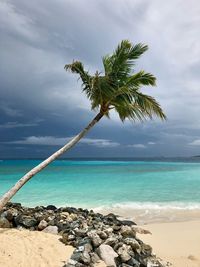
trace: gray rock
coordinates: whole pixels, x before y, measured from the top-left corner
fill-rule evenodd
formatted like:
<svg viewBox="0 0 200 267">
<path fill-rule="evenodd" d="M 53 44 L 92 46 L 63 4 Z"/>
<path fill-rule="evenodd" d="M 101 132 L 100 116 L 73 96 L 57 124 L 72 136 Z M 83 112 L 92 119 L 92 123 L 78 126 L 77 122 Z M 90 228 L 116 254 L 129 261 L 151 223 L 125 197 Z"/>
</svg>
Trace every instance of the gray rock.
<svg viewBox="0 0 200 267">
<path fill-rule="evenodd" d="M 48 224 L 45 220 L 41 220 L 38 226 L 38 229 L 41 230 L 45 229 L 48 225 Z"/>
<path fill-rule="evenodd" d="M 76 234 L 76 236 L 83 237 L 85 237 L 87 233 L 87 229 L 81 229 L 78 228 L 74 229 L 74 230 Z"/>
<path fill-rule="evenodd" d="M 132 249 L 136 250 L 141 248 L 139 243 L 136 239 L 132 238 L 125 238 L 124 241 L 125 244 L 130 245 Z"/>
<path fill-rule="evenodd" d="M 100 244 L 101 246 L 102 240 L 96 232 L 97 231 L 93 230 L 87 233 L 88 236 L 91 240 L 94 247 L 98 247 Z"/>
<path fill-rule="evenodd" d="M 93 249 L 91 244 L 90 243 L 86 243 L 83 247 L 84 248 L 84 252 L 87 252 L 88 253 L 92 251 Z"/>
<path fill-rule="evenodd" d="M 124 245 L 120 247 L 117 252 L 120 257 L 122 262 L 126 262 L 130 260 L 131 258 L 130 251 L 132 250 L 130 249 L 131 247 L 124 244 L 122 244 Z"/>
<path fill-rule="evenodd" d="M 55 210 L 57 209 L 56 206 L 52 205 L 49 205 L 45 208 L 48 210 L 56 211 Z"/>
<path fill-rule="evenodd" d="M 113 229 L 114 228 L 110 227 L 105 229 L 105 233 L 109 236 L 113 233 Z"/>
<path fill-rule="evenodd" d="M 118 243 L 118 239 L 115 237 L 110 237 L 103 243 L 109 245 L 113 247 L 114 246 Z"/>
<path fill-rule="evenodd" d="M 77 250 L 75 250 L 71 257 L 71 259 L 77 262 L 78 262 L 88 265 L 90 262 L 91 261 L 89 253 L 85 252 L 81 252 Z"/>
<path fill-rule="evenodd" d="M 97 253 L 100 258 L 104 261 L 106 265 L 112 267 L 110 266 L 116 267 L 115 258 L 119 257 L 118 256 L 118 255 L 113 249 L 111 246 L 103 244 L 101 244 L 97 249 Z"/>
<path fill-rule="evenodd" d="M 47 226 L 43 231 L 42 229 L 43 232 L 53 234 L 58 234 L 58 227 L 56 226 Z"/>
<path fill-rule="evenodd" d="M 72 241 L 76 239 L 75 235 L 70 234 L 69 236 L 68 234 L 68 241 Z"/>
<path fill-rule="evenodd" d="M 122 245 L 123 247 L 123 242 L 121 241 L 119 242 L 117 242 L 114 247 L 113 247 L 116 252 Z"/>
<path fill-rule="evenodd" d="M 123 225 L 121 228 L 120 232 L 121 234 L 124 238 L 129 237 L 135 237 L 136 236 L 136 232 L 129 226 Z"/>
<path fill-rule="evenodd" d="M 67 245 L 68 243 L 68 233 L 64 233 L 63 232 L 61 241 L 65 244 Z"/>
<path fill-rule="evenodd" d="M 37 220 L 33 217 L 24 215 L 18 215 L 15 219 L 16 226 L 17 225 L 21 225 L 25 227 L 25 228 L 29 228 L 34 227 L 38 224 Z"/>
<path fill-rule="evenodd" d="M 91 260 L 90 256 L 88 252 L 84 251 L 81 256 L 81 258 L 80 262 L 85 264 L 89 264 L 91 261 Z"/>
<path fill-rule="evenodd" d="M 108 238 L 108 235 L 103 231 L 98 231 L 98 236 L 99 234 L 100 238 L 104 240 Z"/>
<path fill-rule="evenodd" d="M 72 255 L 71 258 L 73 260 L 77 262 L 79 261 L 82 253 L 80 252 L 75 250 Z"/>
<path fill-rule="evenodd" d="M 123 225 L 132 226 L 137 224 L 130 220 L 121 220 L 121 222 Z"/>
<path fill-rule="evenodd" d="M 150 256 L 152 253 L 152 247 L 150 245 L 143 243 L 142 242 L 141 249 L 142 247 L 142 251 L 146 256 Z"/>
<path fill-rule="evenodd" d="M 7 211 L 12 214 L 13 217 L 17 217 L 15 216 L 19 215 L 19 211 L 15 208 L 12 208 Z"/>
<path fill-rule="evenodd" d="M 126 263 L 130 266 L 138 267 L 142 266 L 140 264 L 140 262 L 133 258 L 132 258 Z"/>
<path fill-rule="evenodd" d="M 6 211 L 4 211 L 1 215 L 1 217 L 5 217 L 8 221 L 12 221 L 13 219 L 13 214 L 8 210 Z"/>
<path fill-rule="evenodd" d="M 68 261 L 66 266 L 73 265 L 71 266 L 75 266 L 77 263 L 77 261 L 70 258 Z"/>
<path fill-rule="evenodd" d="M 99 262 L 100 260 L 99 256 L 95 253 L 93 251 L 91 254 L 90 252 L 91 261 L 94 265 L 95 264 Z"/>
<path fill-rule="evenodd" d="M 11 225 L 9 221 L 4 217 L 0 217 L 0 228 L 11 228 Z"/>
</svg>

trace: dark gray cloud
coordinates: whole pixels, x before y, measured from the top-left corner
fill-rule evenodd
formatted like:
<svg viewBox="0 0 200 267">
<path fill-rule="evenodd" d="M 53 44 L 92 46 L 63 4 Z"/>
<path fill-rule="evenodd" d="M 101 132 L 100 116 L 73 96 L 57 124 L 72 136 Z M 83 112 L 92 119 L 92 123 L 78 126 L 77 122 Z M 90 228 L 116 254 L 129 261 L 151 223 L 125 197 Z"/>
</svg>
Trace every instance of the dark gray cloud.
<svg viewBox="0 0 200 267">
<path fill-rule="evenodd" d="M 149 50 L 138 62 L 137 69 L 141 68 L 151 72 L 157 77 L 157 88 L 144 88 L 143 91 L 157 98 L 168 116 L 168 122 L 162 123 L 157 120 L 143 124 L 121 123 L 116 114 L 112 113 L 111 120 L 104 119 L 89 135 L 86 140 L 96 140 L 96 144 L 84 141 L 70 152 L 70 156 L 186 156 L 200 153 L 199 141 L 200 137 L 200 107 L 199 103 L 200 95 L 200 81 L 199 68 L 200 48 L 199 43 L 200 37 L 200 4 L 198 0 L 184 1 L 177 0 L 165 2 L 157 0 L 153 1 L 141 0 L 127 0 L 123 1 L 115 0 L 83 0 L 34 1 L 16 0 L 0 0 L 0 31 L 1 35 L 0 50 L 0 136 L 1 140 L 0 149 L 0 157 L 42 157 L 48 155 L 56 148 L 49 143 L 44 147 L 39 144 L 31 145 L 27 143 L 33 136 L 38 140 L 50 137 L 59 144 L 63 143 L 63 138 L 72 136 L 82 129 L 94 115 L 90 110 L 90 103 L 81 92 L 81 85 L 76 76 L 65 72 L 63 66 L 75 59 L 83 61 L 87 69 L 93 72 L 97 69 L 102 70 L 101 59 L 103 55 L 111 52 L 122 39 L 129 39 L 133 42 L 141 42 L 149 44 Z M 97 143 L 102 144 L 118 144 L 101 147 Z"/>
</svg>

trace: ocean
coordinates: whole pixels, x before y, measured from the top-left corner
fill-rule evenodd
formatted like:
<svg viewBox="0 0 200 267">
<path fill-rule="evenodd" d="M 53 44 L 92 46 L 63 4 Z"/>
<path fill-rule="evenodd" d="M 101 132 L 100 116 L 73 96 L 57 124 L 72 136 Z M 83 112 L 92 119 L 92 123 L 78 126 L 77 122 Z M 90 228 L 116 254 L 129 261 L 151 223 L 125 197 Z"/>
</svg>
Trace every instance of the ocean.
<svg viewBox="0 0 200 267">
<path fill-rule="evenodd" d="M 146 210 L 157 210 L 174 209 L 178 211 L 183 210 L 200 210 L 200 158 L 193 158 L 189 159 L 170 159 L 148 160 L 118 160 L 114 159 L 104 160 L 57 160 L 40 173 L 31 179 L 16 195 L 11 201 L 20 202 L 24 205 L 32 206 L 53 204 L 57 206 L 70 206 L 94 209 L 98 211 L 105 210 L 119 209 Z M 29 170 L 40 162 L 40 160 L 0 160 L 0 196 L 4 193 L 20 178 Z"/>
</svg>

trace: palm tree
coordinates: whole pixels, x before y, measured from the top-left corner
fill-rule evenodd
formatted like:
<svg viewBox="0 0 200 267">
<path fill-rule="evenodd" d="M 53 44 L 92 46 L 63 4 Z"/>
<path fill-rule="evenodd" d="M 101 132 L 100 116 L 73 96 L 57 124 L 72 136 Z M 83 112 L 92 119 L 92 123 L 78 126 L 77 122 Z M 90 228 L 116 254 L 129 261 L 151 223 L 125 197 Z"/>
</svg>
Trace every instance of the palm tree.
<svg viewBox="0 0 200 267">
<path fill-rule="evenodd" d="M 82 85 L 83 91 L 91 102 L 91 109 L 99 111 L 94 118 L 86 127 L 86 128 L 73 138 L 61 148 L 22 177 L 0 200 L 0 211 L 17 192 L 20 188 L 36 174 L 57 158 L 76 144 L 80 139 L 84 137 L 93 126 L 104 116 L 109 117 L 110 110 L 114 109 L 118 114 L 122 122 L 126 119 L 137 121 L 143 121 L 146 119 L 152 119 L 154 115 L 164 120 L 166 117 L 157 101 L 152 97 L 144 94 L 139 90 L 143 86 L 155 86 L 156 79 L 153 75 L 142 70 L 136 73 L 134 73 L 133 69 L 135 62 L 148 48 L 148 46 L 141 43 L 134 45 L 127 40 L 122 40 L 112 55 L 107 55 L 102 59 L 104 68 L 104 74 L 98 71 L 92 76 L 85 70 L 83 64 L 78 61 L 74 61 L 70 64 L 65 65 L 65 70 L 79 75 L 82 81 Z"/>
</svg>

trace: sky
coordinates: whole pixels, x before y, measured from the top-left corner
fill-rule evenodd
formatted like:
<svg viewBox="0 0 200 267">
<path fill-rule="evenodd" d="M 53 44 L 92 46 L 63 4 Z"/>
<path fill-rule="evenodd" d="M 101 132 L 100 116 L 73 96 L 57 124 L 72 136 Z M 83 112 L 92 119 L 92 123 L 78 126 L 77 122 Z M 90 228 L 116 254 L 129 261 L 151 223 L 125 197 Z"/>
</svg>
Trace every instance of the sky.
<svg viewBox="0 0 200 267">
<path fill-rule="evenodd" d="M 120 41 L 127 38 L 134 44 L 141 42 L 149 45 L 149 50 L 138 60 L 136 70 L 143 69 L 154 74 L 157 78 L 157 87 L 148 87 L 140 89 L 145 93 L 155 97 L 162 107 L 168 118 L 166 122 L 162 122 L 157 119 L 143 123 L 121 122 L 117 115 L 113 112 L 110 119 L 103 118 L 82 141 L 69 151 L 64 157 L 161 157 L 191 156 L 200 154 L 200 14 L 200 0 L 171 0 L 167 1 L 153 0 L 56 0 L 37 0 L 33 1 L 21 0 L 0 0 L 0 150 L 0 158 L 42 158 L 48 156 L 82 130 L 96 114 L 91 110 L 89 102 L 81 89 L 81 83 L 77 76 L 66 72 L 63 66 L 75 60 L 83 61 L 86 69 L 93 73 L 97 70 L 103 71 L 102 56 L 113 52 Z"/>
</svg>

